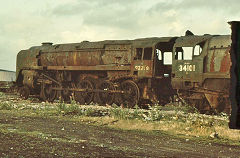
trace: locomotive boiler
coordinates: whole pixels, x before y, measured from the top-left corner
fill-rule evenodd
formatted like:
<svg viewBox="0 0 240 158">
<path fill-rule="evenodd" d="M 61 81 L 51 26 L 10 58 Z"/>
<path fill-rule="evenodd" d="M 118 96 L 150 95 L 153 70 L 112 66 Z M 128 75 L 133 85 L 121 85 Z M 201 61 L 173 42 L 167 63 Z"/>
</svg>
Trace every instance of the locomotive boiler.
<svg viewBox="0 0 240 158">
<path fill-rule="evenodd" d="M 121 104 L 128 107 L 132 107 L 137 104 L 166 104 L 175 93 L 171 85 L 171 65 L 165 62 L 167 59 L 166 54 L 171 53 L 176 37 L 165 37 L 161 38 L 147 38 L 132 40 L 113 40 L 94 42 L 84 41 L 80 43 L 62 44 L 43 43 L 42 46 L 31 47 L 30 49 L 20 51 L 17 56 L 16 82 L 19 88 L 20 97 L 27 99 L 30 94 L 38 95 L 43 100 L 51 102 L 59 97 L 67 101 L 71 97 L 81 104 L 88 104 L 92 102 L 100 104 L 113 104 L 111 103 Z"/>
</svg>

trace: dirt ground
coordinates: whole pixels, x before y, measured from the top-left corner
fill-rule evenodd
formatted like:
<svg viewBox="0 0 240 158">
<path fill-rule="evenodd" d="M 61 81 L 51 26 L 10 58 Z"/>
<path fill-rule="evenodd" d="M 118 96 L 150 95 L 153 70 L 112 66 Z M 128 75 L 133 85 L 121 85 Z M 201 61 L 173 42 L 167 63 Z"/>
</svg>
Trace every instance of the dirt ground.
<svg viewBox="0 0 240 158">
<path fill-rule="evenodd" d="M 187 139 L 177 135 L 170 135 L 160 131 L 151 131 L 149 132 L 137 130 L 128 130 L 114 129 L 106 126 L 94 125 L 90 122 L 75 118 L 72 116 L 54 116 L 48 115 L 44 116 L 35 114 L 31 115 L 25 113 L 28 111 L 0 110 L 0 157 L 202 157 L 240 157 L 240 146 L 226 145 L 220 144 L 210 140 L 196 139 Z"/>
</svg>

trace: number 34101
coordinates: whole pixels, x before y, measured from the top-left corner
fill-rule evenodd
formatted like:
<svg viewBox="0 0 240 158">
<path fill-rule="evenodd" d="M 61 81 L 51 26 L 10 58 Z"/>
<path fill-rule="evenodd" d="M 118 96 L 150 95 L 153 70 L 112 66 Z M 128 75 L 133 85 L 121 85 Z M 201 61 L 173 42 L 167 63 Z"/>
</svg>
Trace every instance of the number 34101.
<svg viewBox="0 0 240 158">
<path fill-rule="evenodd" d="M 195 69 L 195 65 L 179 65 L 179 71 L 195 71 L 196 67 Z"/>
</svg>

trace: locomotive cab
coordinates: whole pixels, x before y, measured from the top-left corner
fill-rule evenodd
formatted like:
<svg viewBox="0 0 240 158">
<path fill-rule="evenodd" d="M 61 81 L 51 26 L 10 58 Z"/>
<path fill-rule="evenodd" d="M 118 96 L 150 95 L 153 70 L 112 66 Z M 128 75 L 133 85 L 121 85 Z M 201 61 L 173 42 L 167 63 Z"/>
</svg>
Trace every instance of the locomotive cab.
<svg viewBox="0 0 240 158">
<path fill-rule="evenodd" d="M 133 76 L 137 77 L 137 81 L 138 85 L 139 83 L 140 95 L 143 101 L 159 104 L 163 105 L 169 102 L 170 96 L 173 96 L 173 90 L 171 84 L 171 75 L 172 66 L 171 64 L 172 50 L 176 37 L 166 37 L 158 38 L 154 37 L 156 38 L 137 39 L 133 46 L 134 52 L 134 56 L 131 67 Z"/>
<path fill-rule="evenodd" d="M 172 51 L 174 43 L 176 39 L 176 37 L 165 37 L 161 38 L 158 38 L 140 39 L 134 44 L 134 48 L 135 54 L 133 60 L 133 75 L 135 75 L 139 77 L 152 78 L 161 78 L 165 77 L 170 76 L 171 70 L 171 65 Z"/>
<path fill-rule="evenodd" d="M 171 77 L 172 65 L 172 54 L 173 42 L 159 42 L 155 47 L 154 68 L 155 68 L 154 73 L 154 74 L 156 78 L 169 77 L 169 78 Z"/>
<path fill-rule="evenodd" d="M 190 89 L 194 87 L 198 87 L 199 85 L 202 81 L 204 70 L 205 65 L 204 63 L 206 59 L 205 57 L 207 53 L 207 49 L 206 40 L 210 38 L 212 36 L 207 35 L 203 36 L 198 36 L 190 35 L 192 36 L 179 37 L 181 38 L 177 39 L 173 49 L 173 53 L 172 55 L 173 61 L 172 82 L 174 88 L 177 89 Z"/>
</svg>

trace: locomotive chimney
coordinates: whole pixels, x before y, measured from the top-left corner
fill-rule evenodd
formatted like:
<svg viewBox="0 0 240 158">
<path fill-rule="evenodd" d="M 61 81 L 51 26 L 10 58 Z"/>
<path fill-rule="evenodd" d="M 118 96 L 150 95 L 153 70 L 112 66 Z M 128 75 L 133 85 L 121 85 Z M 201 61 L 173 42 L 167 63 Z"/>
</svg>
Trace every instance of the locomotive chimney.
<svg viewBox="0 0 240 158">
<path fill-rule="evenodd" d="M 54 43 L 48 42 L 44 42 L 43 41 L 42 46 L 50 46 Z"/>
</svg>

